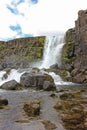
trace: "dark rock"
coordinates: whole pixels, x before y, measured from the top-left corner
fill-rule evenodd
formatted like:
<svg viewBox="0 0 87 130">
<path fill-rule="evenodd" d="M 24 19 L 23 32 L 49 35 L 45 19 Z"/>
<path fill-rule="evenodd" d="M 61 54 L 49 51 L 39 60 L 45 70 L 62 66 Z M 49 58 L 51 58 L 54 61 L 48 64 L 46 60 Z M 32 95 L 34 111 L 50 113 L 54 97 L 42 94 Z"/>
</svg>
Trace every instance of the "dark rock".
<svg viewBox="0 0 87 130">
<path fill-rule="evenodd" d="M 24 103 L 24 107 L 23 108 L 26 113 L 29 117 L 38 116 L 40 113 L 40 101 L 39 100 L 35 100 L 33 101 L 32 101 Z"/>
<path fill-rule="evenodd" d="M 71 93 L 64 93 L 60 95 L 60 99 L 64 100 L 68 100 L 72 98 L 75 98 L 75 95 Z"/>
<path fill-rule="evenodd" d="M 8 100 L 5 98 L 1 96 L 0 97 L 0 109 L 4 108 L 5 105 L 8 105 Z"/>
<path fill-rule="evenodd" d="M 51 65 L 50 68 L 51 69 L 59 69 L 57 62 L 56 64 Z"/>
<path fill-rule="evenodd" d="M 23 86 L 15 81 L 16 80 L 10 80 L 12 81 L 5 82 L 0 88 L 8 90 L 18 90 L 23 89 Z"/>
</svg>

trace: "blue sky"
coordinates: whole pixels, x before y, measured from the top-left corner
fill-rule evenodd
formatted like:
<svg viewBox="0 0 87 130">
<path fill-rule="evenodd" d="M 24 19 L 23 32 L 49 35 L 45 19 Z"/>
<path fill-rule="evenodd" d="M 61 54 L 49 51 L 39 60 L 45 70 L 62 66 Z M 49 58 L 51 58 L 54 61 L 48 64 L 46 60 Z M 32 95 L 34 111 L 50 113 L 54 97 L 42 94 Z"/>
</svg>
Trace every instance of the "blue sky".
<svg viewBox="0 0 87 130">
<path fill-rule="evenodd" d="M 15 38 L 22 37 L 34 36 L 43 35 L 47 33 L 62 31 L 65 32 L 67 29 L 72 28 L 74 27 L 74 23 L 77 18 L 77 13 L 80 9 L 81 10 L 87 9 L 87 0 L 78 0 L 0 0 L 0 40 L 6 40 Z"/>
</svg>

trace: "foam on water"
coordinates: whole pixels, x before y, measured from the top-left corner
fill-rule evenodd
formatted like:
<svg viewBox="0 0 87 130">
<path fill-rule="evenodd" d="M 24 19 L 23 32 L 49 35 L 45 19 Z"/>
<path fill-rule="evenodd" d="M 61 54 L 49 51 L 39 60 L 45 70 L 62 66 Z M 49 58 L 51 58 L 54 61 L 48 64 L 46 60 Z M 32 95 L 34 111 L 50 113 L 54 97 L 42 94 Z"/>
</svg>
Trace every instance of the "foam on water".
<svg viewBox="0 0 87 130">
<path fill-rule="evenodd" d="M 6 71 L 0 71 L 0 86 L 4 83 L 11 80 L 16 80 L 19 84 L 20 80 L 20 76 L 25 72 L 19 73 L 18 71 L 20 70 L 12 69 L 10 73 L 11 74 L 7 74 L 7 78 L 5 80 L 4 75 L 5 73 L 6 75 Z"/>
</svg>

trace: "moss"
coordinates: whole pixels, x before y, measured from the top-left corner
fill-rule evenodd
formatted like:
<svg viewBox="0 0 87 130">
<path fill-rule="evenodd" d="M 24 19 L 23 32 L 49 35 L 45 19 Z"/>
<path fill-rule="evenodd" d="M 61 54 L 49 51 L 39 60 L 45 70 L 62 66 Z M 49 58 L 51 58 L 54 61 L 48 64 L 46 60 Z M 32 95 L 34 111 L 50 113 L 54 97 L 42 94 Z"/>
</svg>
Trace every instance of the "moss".
<svg viewBox="0 0 87 130">
<path fill-rule="evenodd" d="M 46 80 L 52 82 L 50 83 L 54 83 L 54 79 L 52 78 L 53 77 L 47 74 L 43 74 L 46 76 Z"/>
<path fill-rule="evenodd" d="M 65 44 L 62 51 L 62 61 L 65 63 L 69 63 L 73 61 L 74 59 L 75 61 L 74 48 L 75 42 L 74 33 L 73 29 L 71 29 L 66 32 Z M 70 54 L 72 51 L 72 56 L 70 56 Z"/>
<path fill-rule="evenodd" d="M 24 107 L 23 108 L 27 115 L 30 117 L 38 116 L 40 113 L 40 101 L 38 100 L 33 100 L 35 101 L 27 102 L 24 103 Z"/>
<path fill-rule="evenodd" d="M 42 46 L 44 46 L 45 41 L 45 37 L 40 37 L 39 40 Z"/>
<path fill-rule="evenodd" d="M 67 42 L 64 47 L 63 49 L 63 53 L 62 58 L 65 63 L 68 63 L 74 60 L 75 57 L 69 58 L 69 56 L 68 56 L 72 46 L 74 43 L 72 42 Z"/>
</svg>

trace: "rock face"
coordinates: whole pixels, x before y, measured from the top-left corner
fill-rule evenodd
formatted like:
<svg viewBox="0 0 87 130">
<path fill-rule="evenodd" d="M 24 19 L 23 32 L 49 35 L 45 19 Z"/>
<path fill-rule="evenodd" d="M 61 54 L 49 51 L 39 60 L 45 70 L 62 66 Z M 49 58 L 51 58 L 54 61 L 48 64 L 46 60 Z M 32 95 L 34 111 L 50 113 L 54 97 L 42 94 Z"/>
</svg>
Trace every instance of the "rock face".
<svg viewBox="0 0 87 130">
<path fill-rule="evenodd" d="M 66 43 L 63 48 L 62 61 L 63 59 L 63 68 L 64 66 L 66 70 L 67 69 L 70 72 L 72 77 L 72 81 L 80 83 L 87 83 L 87 10 L 82 10 L 78 12 L 78 18 L 76 22 L 75 20 L 75 28 L 71 29 L 70 29 L 66 32 L 66 36 L 65 41 Z"/>
<path fill-rule="evenodd" d="M 33 61 L 41 59 L 43 51 L 45 41 L 45 37 L 33 37 L 29 38 L 21 38 L 12 40 L 7 42 L 1 41 L 0 42 L 0 70 L 2 70 L 6 68 L 17 68 L 21 67 L 20 68 L 26 67 L 28 66 L 29 68 L 29 64 L 32 60 Z"/>
</svg>

